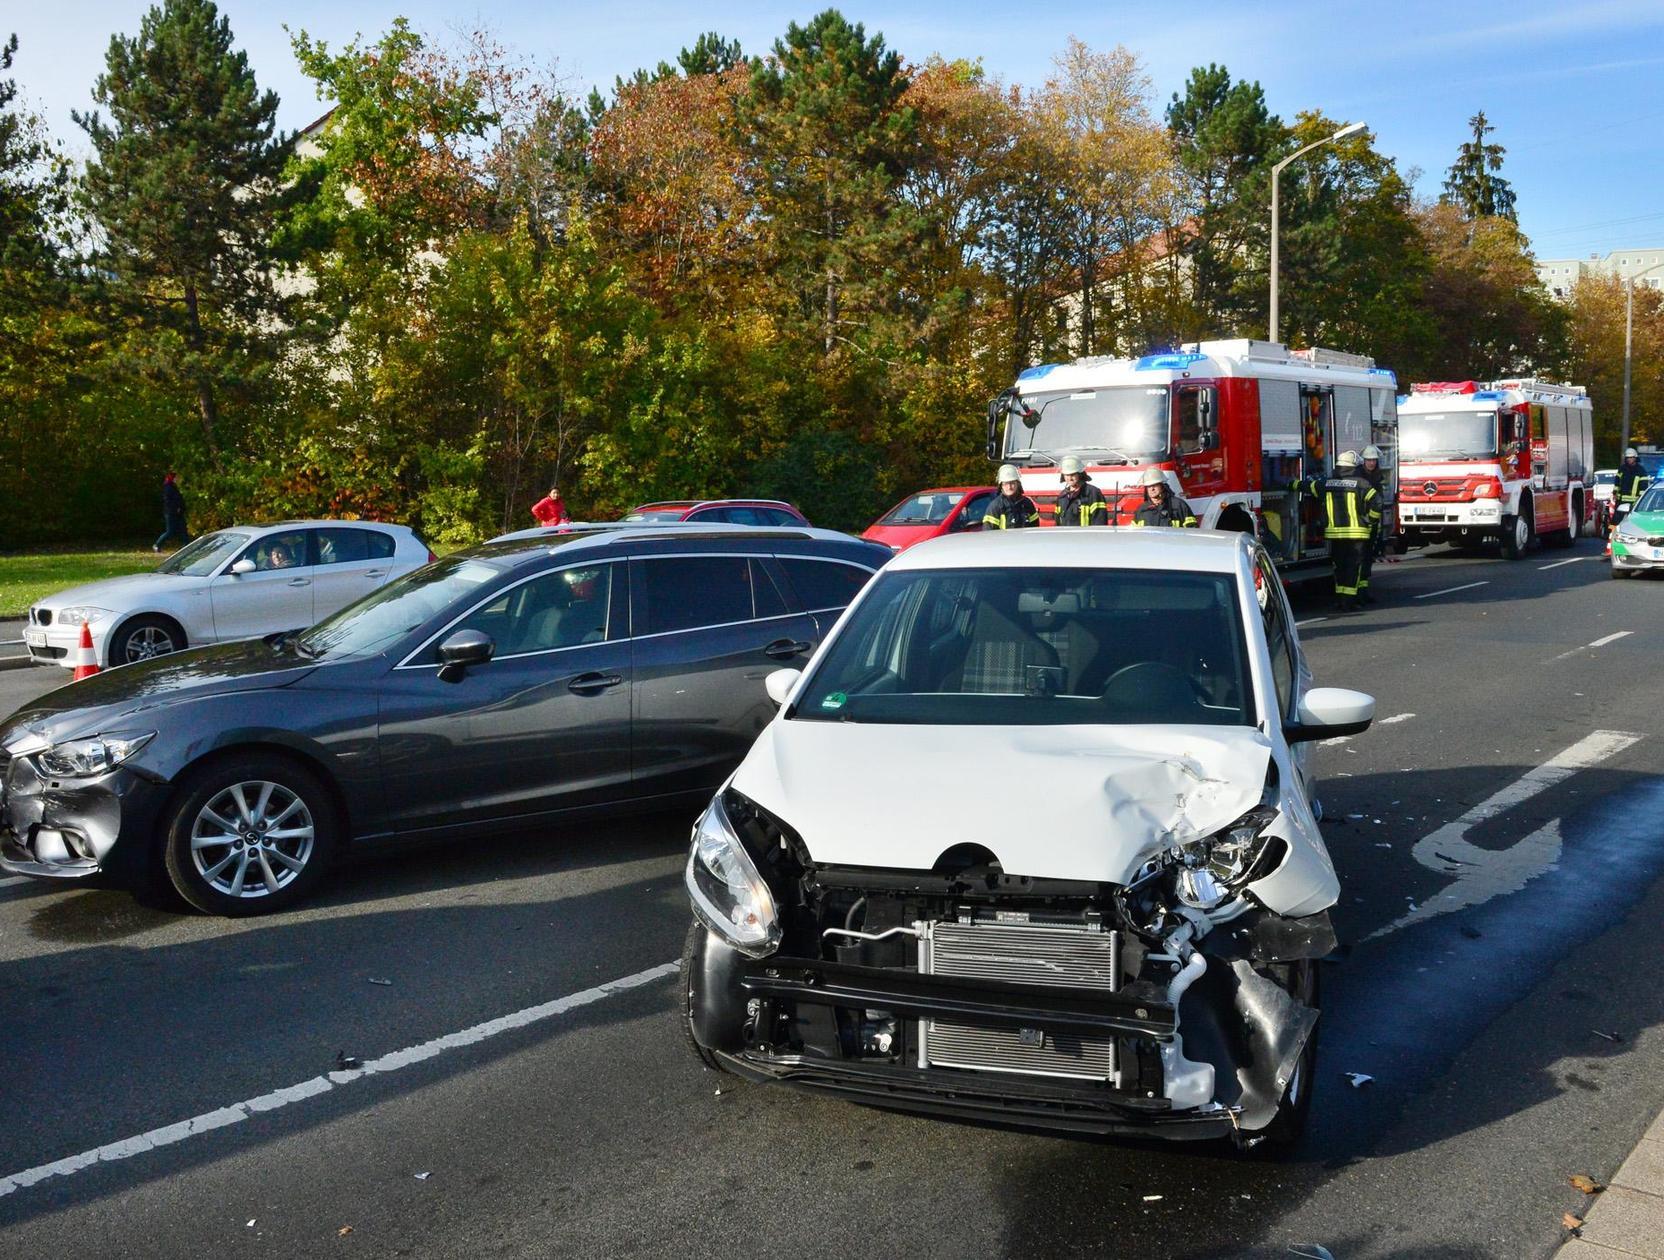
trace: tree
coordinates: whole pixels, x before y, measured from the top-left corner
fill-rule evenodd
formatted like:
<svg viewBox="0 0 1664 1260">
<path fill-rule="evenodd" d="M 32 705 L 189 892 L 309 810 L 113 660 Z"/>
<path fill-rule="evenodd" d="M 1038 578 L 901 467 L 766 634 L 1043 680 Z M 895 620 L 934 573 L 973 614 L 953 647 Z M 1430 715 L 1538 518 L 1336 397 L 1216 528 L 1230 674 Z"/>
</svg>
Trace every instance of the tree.
<svg viewBox="0 0 1664 1260">
<path fill-rule="evenodd" d="M 212 452 L 219 444 L 220 394 L 247 384 L 276 339 L 259 325 L 276 304 L 268 248 L 286 146 L 273 133 L 278 97 L 259 90 L 244 53 L 234 49 L 231 28 L 210 0 L 166 0 L 146 13 L 137 37 L 113 36 L 92 96 L 110 114 L 75 115 L 97 153 L 83 183 L 87 207 L 102 229 L 105 245 L 101 262 L 120 280 L 119 297 L 147 356 L 165 380 L 185 386 L 195 398 L 204 440 Z"/>
<path fill-rule="evenodd" d="M 1593 404 L 1598 465 L 1614 466 L 1619 460 L 1622 413 L 1626 294 L 1623 282 L 1614 277 L 1584 277 L 1574 286 L 1569 304 L 1568 359 L 1564 378 L 1586 387 Z M 1631 442 L 1664 442 L 1664 292 L 1639 284 L 1633 291 L 1633 330 L 1631 410 Z"/>
<path fill-rule="evenodd" d="M 833 10 L 826 10 L 802 27 L 793 22 L 768 59 L 754 63 L 740 112 L 747 146 L 758 168 L 757 201 L 771 240 L 771 271 L 779 303 L 791 324 L 813 327 L 824 356 L 857 344 L 851 336 L 897 292 L 891 278 L 907 229 L 891 195 L 914 118 L 900 103 L 909 83 L 899 55 Z"/>
<path fill-rule="evenodd" d="M 1441 200 L 1459 208 L 1468 220 L 1495 216 L 1516 222 L 1515 194 L 1509 181 L 1500 175 L 1506 150 L 1501 144 L 1486 141 L 1486 137 L 1495 130 L 1482 110 L 1469 119 L 1473 139 L 1460 145 L 1458 160 L 1448 169 Z"/>
<path fill-rule="evenodd" d="M 1286 127 L 1268 108 L 1258 82 L 1233 81 L 1226 67 L 1211 64 L 1193 69 L 1183 95 L 1174 94 L 1165 116 L 1189 190 L 1191 223 L 1180 247 L 1191 268 L 1193 315 L 1185 334 L 1191 339 L 1236 332 L 1247 327 L 1260 307 L 1266 283 L 1263 261 L 1268 250 L 1269 172 L 1273 156 L 1285 140 Z"/>
</svg>

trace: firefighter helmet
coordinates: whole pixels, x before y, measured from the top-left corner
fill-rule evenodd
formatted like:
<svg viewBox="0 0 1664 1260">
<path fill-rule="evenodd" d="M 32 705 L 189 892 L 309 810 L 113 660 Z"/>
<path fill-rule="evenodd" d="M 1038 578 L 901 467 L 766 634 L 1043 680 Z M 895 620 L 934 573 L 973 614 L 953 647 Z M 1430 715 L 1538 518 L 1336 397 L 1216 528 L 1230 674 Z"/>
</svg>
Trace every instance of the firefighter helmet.
<svg viewBox="0 0 1664 1260">
<path fill-rule="evenodd" d="M 1638 450 L 1634 447 L 1628 447 L 1625 451 L 1625 458 L 1638 458 Z"/>
<path fill-rule="evenodd" d="M 1370 445 L 1365 447 L 1362 453 L 1362 459 L 1367 460 L 1375 460 L 1379 461 L 1382 457 L 1382 453 L 1379 447 L 1374 445 Z"/>
<path fill-rule="evenodd" d="M 1360 462 L 1357 452 L 1349 450 L 1343 452 L 1337 457 L 1336 464 L 1337 469 L 1346 468 L 1355 468 Z"/>
<path fill-rule="evenodd" d="M 1140 478 L 1140 485 L 1144 487 L 1159 486 L 1166 486 L 1166 480 L 1162 471 L 1154 467 L 1145 471 Z"/>
<path fill-rule="evenodd" d="M 997 472 L 996 480 L 997 484 L 1003 485 L 1008 482 L 1021 482 L 1021 474 L 1019 469 L 1014 465 L 1008 463 L 1000 466 Z"/>
<path fill-rule="evenodd" d="M 1085 466 L 1082 460 L 1077 456 L 1068 456 L 1063 459 L 1060 469 L 1060 474 L 1066 477 L 1073 474 L 1085 474 Z"/>
</svg>

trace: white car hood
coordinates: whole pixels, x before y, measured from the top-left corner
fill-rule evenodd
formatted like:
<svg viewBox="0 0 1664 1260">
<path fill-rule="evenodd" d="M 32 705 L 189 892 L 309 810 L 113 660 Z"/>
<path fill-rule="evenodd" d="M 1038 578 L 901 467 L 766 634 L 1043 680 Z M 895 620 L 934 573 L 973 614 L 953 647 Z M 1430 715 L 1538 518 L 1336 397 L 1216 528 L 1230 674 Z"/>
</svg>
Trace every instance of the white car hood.
<svg viewBox="0 0 1664 1260">
<path fill-rule="evenodd" d="M 195 587 L 203 579 L 150 572 L 106 579 L 56 592 L 48 598 L 37 601 L 37 606 L 53 609 L 84 605 L 121 611 L 141 602 L 151 602 L 159 591 L 176 592 Z"/>
<path fill-rule="evenodd" d="M 778 719 L 763 731 L 731 785 L 795 829 L 817 863 L 929 871 L 945 850 L 970 841 L 992 851 L 1007 874 L 1127 884 L 1148 855 L 1177 842 L 1222 829 L 1261 801 L 1271 750 L 1267 737 L 1250 728 L 1152 726 L 928 727 Z"/>
</svg>

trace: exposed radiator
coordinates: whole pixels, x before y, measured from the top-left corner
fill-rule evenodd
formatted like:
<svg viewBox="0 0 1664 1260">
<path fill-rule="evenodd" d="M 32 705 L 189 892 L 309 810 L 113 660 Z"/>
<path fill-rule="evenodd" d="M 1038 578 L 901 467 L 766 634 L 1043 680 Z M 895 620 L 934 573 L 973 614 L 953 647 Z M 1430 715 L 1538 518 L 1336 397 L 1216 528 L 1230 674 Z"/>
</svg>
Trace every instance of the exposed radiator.
<svg viewBox="0 0 1664 1260">
<path fill-rule="evenodd" d="M 1063 926 L 993 923 L 927 923 L 920 944 L 919 968 L 922 973 L 980 978 L 1082 990 L 1114 991 L 1119 985 L 1119 939 L 1114 932 Z M 1115 1039 L 1054 1033 L 1033 1029 L 982 1026 L 929 1018 L 921 1022 L 920 1065 L 1111 1081 L 1117 1074 Z"/>
</svg>

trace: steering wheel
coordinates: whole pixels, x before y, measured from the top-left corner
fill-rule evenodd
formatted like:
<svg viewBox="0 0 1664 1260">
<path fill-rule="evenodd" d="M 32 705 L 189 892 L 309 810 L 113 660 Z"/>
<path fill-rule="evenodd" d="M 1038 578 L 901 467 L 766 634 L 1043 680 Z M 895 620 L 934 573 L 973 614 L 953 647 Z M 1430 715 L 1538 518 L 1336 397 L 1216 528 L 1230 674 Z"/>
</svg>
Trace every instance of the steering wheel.
<svg viewBox="0 0 1664 1260">
<path fill-rule="evenodd" d="M 1101 694 L 1102 703 L 1140 711 L 1161 713 L 1196 708 L 1200 701 L 1194 682 L 1184 670 L 1165 662 L 1145 661 L 1124 666 L 1109 677 Z"/>
</svg>

